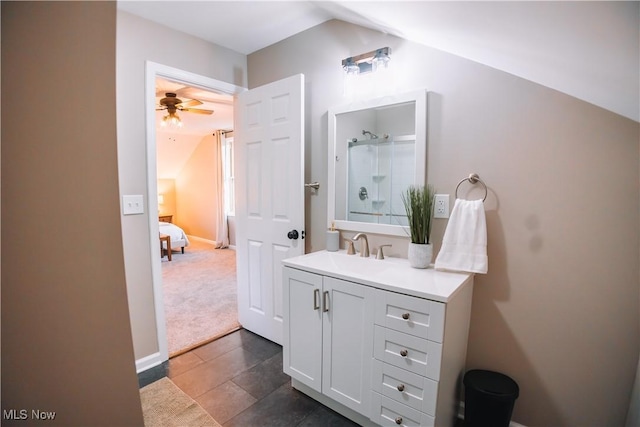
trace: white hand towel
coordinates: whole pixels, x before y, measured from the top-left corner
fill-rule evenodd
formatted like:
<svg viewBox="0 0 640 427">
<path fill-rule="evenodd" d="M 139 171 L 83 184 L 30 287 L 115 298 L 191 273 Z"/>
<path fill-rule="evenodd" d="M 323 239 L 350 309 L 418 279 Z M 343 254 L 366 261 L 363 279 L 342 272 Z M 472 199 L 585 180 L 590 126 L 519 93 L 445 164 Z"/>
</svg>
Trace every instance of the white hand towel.
<svg viewBox="0 0 640 427">
<path fill-rule="evenodd" d="M 488 269 L 486 219 L 482 200 L 468 200 L 456 199 L 443 239 L 443 243 L 435 262 L 435 269 L 444 270 L 460 271 L 486 274 Z"/>
</svg>

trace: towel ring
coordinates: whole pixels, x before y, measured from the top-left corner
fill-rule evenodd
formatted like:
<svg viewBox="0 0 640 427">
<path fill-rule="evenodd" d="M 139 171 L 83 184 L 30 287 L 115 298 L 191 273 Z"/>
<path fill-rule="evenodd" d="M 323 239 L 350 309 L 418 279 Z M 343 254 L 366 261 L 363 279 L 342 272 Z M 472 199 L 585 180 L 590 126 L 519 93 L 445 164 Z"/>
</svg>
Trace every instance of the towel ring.
<svg viewBox="0 0 640 427">
<path fill-rule="evenodd" d="M 456 187 L 455 194 L 456 200 L 458 197 L 458 189 L 463 182 L 467 181 L 471 183 L 471 184 L 475 184 L 478 182 L 480 182 L 484 188 L 485 192 L 484 198 L 482 199 L 483 203 L 485 201 L 488 194 L 488 190 L 486 185 L 480 178 L 478 174 L 474 173 L 472 173 L 466 178 L 462 180 L 458 183 Z"/>
</svg>

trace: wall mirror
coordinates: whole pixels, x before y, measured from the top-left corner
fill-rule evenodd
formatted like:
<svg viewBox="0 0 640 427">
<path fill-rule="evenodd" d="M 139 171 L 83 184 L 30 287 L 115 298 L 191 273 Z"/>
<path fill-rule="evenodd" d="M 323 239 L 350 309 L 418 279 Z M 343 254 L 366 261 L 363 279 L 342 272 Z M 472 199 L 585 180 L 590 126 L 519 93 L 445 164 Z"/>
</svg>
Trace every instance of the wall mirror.
<svg viewBox="0 0 640 427">
<path fill-rule="evenodd" d="M 328 225 L 335 224 L 337 229 L 408 237 L 407 221 L 401 195 L 409 185 L 424 185 L 426 181 L 426 165 L 427 91 L 421 90 L 351 103 L 330 109 L 328 113 Z"/>
</svg>

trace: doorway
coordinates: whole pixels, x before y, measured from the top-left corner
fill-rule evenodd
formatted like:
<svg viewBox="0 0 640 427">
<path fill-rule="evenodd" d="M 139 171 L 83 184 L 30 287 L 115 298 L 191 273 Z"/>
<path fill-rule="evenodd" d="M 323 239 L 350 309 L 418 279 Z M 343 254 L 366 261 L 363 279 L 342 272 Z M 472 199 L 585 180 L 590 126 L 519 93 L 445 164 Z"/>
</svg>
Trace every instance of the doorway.
<svg viewBox="0 0 640 427">
<path fill-rule="evenodd" d="M 216 94 L 224 95 L 227 99 L 245 90 L 244 88 L 174 68 L 151 62 L 147 62 L 145 81 L 146 96 L 147 160 L 148 200 L 158 200 L 158 173 L 157 169 L 158 149 L 156 126 L 156 79 L 162 79 L 180 84 L 195 90 L 206 91 Z M 169 356 L 162 278 L 162 260 L 158 257 L 152 257 L 152 275 L 157 335 L 160 361 L 168 360 Z M 158 252 L 158 237 L 159 230 L 158 219 L 160 212 L 158 204 L 149 203 L 150 246 L 152 254 Z"/>
</svg>

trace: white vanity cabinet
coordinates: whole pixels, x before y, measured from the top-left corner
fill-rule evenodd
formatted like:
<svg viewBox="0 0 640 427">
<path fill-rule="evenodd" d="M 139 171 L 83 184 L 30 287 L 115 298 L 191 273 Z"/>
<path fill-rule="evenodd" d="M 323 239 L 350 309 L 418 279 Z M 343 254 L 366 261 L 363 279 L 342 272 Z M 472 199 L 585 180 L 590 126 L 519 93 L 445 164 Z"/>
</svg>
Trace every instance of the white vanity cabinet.
<svg viewBox="0 0 640 427">
<path fill-rule="evenodd" d="M 382 260 L 346 255 L 345 251 L 333 252 L 322 251 L 283 260 L 284 343 L 283 347 L 284 371 L 291 376 L 294 387 L 349 418 L 362 425 L 453 426 L 457 416 L 465 365 L 473 282 L 473 275 L 410 268 L 406 260 L 389 258 Z"/>
<path fill-rule="evenodd" d="M 374 289 L 346 281 L 285 267 L 283 274 L 284 286 L 284 307 L 286 307 L 283 362 L 285 373 L 311 388 L 357 412 L 366 414 L 369 409 L 371 360 L 370 353 L 372 342 L 370 326 L 373 322 L 373 311 Z"/>
</svg>

